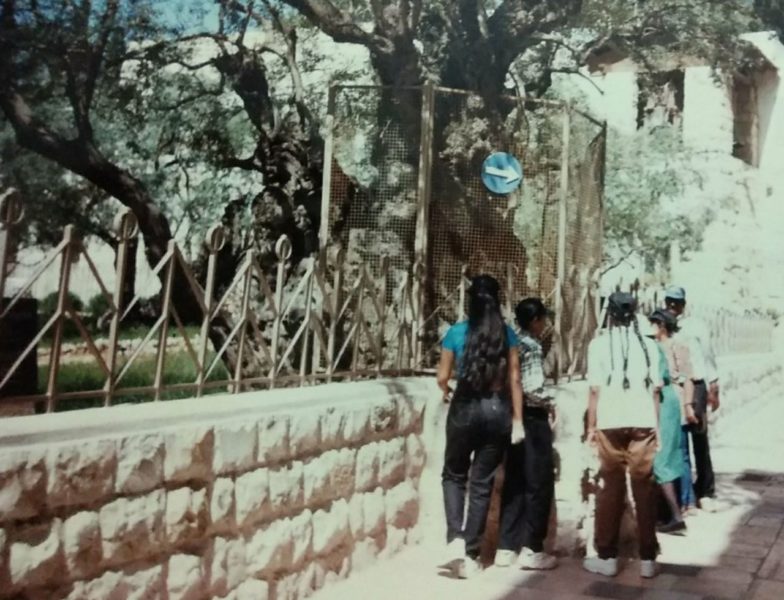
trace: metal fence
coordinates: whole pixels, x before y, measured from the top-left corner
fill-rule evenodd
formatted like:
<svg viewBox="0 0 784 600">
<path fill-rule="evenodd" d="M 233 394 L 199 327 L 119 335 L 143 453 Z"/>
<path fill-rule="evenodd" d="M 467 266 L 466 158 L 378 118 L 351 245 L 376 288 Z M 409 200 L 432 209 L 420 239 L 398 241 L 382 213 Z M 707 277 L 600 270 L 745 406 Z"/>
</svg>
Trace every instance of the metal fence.
<svg viewBox="0 0 784 600">
<path fill-rule="evenodd" d="M 774 332 L 776 325 L 774 319 L 757 311 L 747 310 L 732 311 L 722 306 L 712 306 L 709 302 L 689 300 L 687 307 L 688 315 L 702 321 L 709 331 L 714 350 L 718 356 L 727 356 L 737 354 L 767 353 L 774 350 Z M 648 314 L 664 304 L 664 293 L 662 287 L 650 286 L 643 286 L 638 283 L 632 283 L 625 289 L 637 297 L 641 314 Z M 621 285 L 615 288 L 621 290 Z"/>
<path fill-rule="evenodd" d="M 421 324 L 423 365 L 434 365 L 439 338 L 448 325 L 463 317 L 464 278 L 481 273 L 491 274 L 503 282 L 503 303 L 509 320 L 515 302 L 528 295 L 541 296 L 557 313 L 551 357 L 555 374 L 574 375 L 584 372 L 586 348 L 596 327 L 598 277 L 601 260 L 605 125 L 563 103 L 508 97 L 493 100 L 493 104 L 475 93 L 432 86 L 402 90 L 371 86 L 338 86 L 331 89 L 327 133 L 327 169 L 323 196 L 322 243 L 340 242 L 347 250 L 347 259 L 376 269 L 381 256 L 389 256 L 393 282 L 415 262 L 422 264 L 424 280 L 421 315 L 429 314 L 429 321 Z M 524 173 L 523 185 L 507 197 L 489 193 L 481 179 L 482 162 L 493 152 L 510 152 L 520 160 Z"/>
</svg>

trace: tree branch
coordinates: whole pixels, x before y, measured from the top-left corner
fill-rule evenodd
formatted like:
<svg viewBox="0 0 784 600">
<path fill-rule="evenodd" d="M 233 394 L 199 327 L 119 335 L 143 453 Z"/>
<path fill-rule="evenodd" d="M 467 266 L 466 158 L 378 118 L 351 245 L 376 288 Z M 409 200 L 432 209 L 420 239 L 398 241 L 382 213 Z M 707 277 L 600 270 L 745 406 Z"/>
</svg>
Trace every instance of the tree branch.
<svg viewBox="0 0 784 600">
<path fill-rule="evenodd" d="M 392 43 L 387 39 L 377 34 L 366 32 L 353 21 L 351 15 L 340 9 L 328 0 L 282 0 L 288 5 L 298 10 L 318 28 L 338 42 L 360 44 L 374 52 L 389 53 L 393 50 Z"/>
</svg>

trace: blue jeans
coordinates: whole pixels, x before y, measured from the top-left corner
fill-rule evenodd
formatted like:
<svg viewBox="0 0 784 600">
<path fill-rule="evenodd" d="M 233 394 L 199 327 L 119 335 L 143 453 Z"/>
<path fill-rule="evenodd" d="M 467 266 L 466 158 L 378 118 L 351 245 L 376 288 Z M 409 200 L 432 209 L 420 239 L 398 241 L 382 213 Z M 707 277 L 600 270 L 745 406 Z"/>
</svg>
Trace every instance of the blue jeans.
<svg viewBox="0 0 784 600">
<path fill-rule="evenodd" d="M 511 431 L 511 407 L 508 401 L 495 394 L 485 398 L 457 397 L 452 400 L 447 418 L 445 459 L 442 476 L 448 543 L 457 538 L 464 538 L 467 556 L 478 558 L 490 504 L 492 489 L 497 468 L 501 464 Z M 464 519 L 467 489 L 468 509 Z"/>
<path fill-rule="evenodd" d="M 681 507 L 696 506 L 696 500 L 692 477 L 689 443 L 688 426 L 682 426 L 681 446 L 683 457 L 683 469 L 680 480 L 680 499 Z"/>
</svg>

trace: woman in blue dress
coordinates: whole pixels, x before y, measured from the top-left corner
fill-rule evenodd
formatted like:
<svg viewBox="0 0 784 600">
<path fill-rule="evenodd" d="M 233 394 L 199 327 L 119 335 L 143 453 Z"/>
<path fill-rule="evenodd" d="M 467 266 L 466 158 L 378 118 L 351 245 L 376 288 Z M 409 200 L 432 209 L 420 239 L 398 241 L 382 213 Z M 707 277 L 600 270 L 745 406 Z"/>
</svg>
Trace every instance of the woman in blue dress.
<svg viewBox="0 0 784 600">
<path fill-rule="evenodd" d="M 672 516 L 671 520 L 660 527 L 659 532 L 670 533 L 684 530 L 686 526 L 683 517 L 676 487 L 682 484 L 684 469 L 682 424 L 694 421 L 692 370 L 687 346 L 676 341 L 672 336 L 677 330 L 677 322 L 674 316 L 662 308 L 649 315 L 649 320 L 653 328 L 653 335 L 665 360 L 660 361 L 664 386 L 662 390 L 659 420 L 659 448 L 654 463 L 654 474 L 666 500 Z"/>
<path fill-rule="evenodd" d="M 450 405 L 447 418 L 445 459 L 442 480 L 447 527 L 448 563 L 459 578 L 467 578 L 480 571 L 478 559 L 488 513 L 495 474 L 511 438 L 512 443 L 519 443 L 524 437 L 522 418 L 522 392 L 516 334 L 504 321 L 500 309 L 498 281 L 488 276 L 479 276 L 473 279 L 468 294 L 468 320 L 451 326 L 444 338 L 437 376 L 437 381 Z M 450 399 L 450 382 L 453 372 L 457 374 L 457 386 Z M 465 513 L 466 487 L 468 487 L 468 509 Z"/>
</svg>

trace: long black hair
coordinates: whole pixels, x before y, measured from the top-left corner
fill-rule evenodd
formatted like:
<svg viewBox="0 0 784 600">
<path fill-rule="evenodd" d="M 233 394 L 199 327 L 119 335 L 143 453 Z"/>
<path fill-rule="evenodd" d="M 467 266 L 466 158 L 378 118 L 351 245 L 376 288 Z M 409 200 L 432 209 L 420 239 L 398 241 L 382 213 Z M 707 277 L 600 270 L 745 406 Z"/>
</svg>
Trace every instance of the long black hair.
<svg viewBox="0 0 784 600">
<path fill-rule="evenodd" d="M 469 306 L 468 311 L 468 331 L 460 376 L 460 382 L 476 393 L 486 393 L 498 388 L 504 381 L 508 365 L 508 353 L 509 349 L 506 328 L 500 309 L 499 294 L 499 284 L 492 276 L 481 275 L 474 278 L 468 291 Z"/>
</svg>

